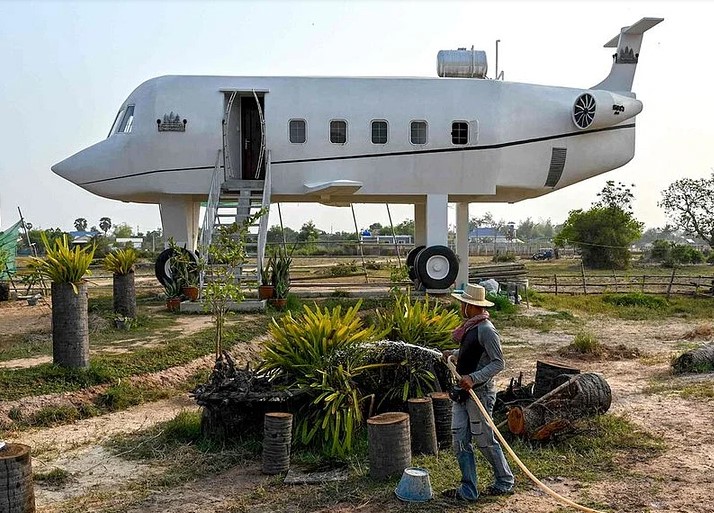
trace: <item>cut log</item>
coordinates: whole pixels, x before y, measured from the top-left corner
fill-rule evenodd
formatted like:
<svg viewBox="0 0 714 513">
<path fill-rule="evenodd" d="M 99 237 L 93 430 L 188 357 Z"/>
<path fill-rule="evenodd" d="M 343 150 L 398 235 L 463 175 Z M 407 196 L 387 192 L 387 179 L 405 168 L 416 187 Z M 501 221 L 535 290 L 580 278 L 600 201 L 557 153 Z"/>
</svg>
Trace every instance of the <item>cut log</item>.
<svg viewBox="0 0 714 513">
<path fill-rule="evenodd" d="M 408 400 L 408 407 L 410 419 L 411 450 L 413 454 L 420 454 L 435 455 L 438 451 L 434 412 L 431 397 L 424 397 L 422 398 L 413 398 Z"/>
<path fill-rule="evenodd" d="M 674 373 L 701 373 L 714 371 L 714 342 L 697 349 L 686 352 L 674 360 L 672 365 Z"/>
<path fill-rule="evenodd" d="M 515 407 L 510 410 L 508 416 L 508 428 L 513 433 L 533 439 L 544 440 L 568 428 L 572 420 L 604 413 L 610 408 L 612 398 L 610 386 L 601 375 L 594 373 L 585 373 L 573 377 L 570 381 L 554 392 L 545 400 L 525 408 Z"/>
<path fill-rule="evenodd" d="M 580 370 L 575 368 L 571 368 L 554 362 L 536 361 L 536 374 L 533 394 L 535 398 L 541 397 L 572 377 L 563 378 L 557 378 L 562 375 L 571 375 L 580 374 Z"/>
<path fill-rule="evenodd" d="M 373 479 L 382 480 L 400 475 L 406 467 L 411 465 L 410 423 L 408 414 L 400 412 L 389 412 L 378 415 L 367 420 L 368 430 L 368 444 L 370 475 Z"/>
</svg>

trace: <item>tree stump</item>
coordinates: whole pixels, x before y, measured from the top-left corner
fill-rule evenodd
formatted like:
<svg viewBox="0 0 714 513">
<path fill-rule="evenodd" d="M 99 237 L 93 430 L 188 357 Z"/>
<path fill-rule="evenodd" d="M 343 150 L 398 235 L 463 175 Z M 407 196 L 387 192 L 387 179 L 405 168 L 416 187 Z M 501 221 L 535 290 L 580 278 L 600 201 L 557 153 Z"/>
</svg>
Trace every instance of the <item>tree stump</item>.
<svg viewBox="0 0 714 513">
<path fill-rule="evenodd" d="M 9 283 L 2 281 L 0 281 L 0 301 L 8 301 L 9 299 L 10 291 L 10 287 Z"/>
<path fill-rule="evenodd" d="M 699 373 L 710 372 L 714 370 L 714 342 L 699 348 L 689 351 L 681 355 L 672 363 L 674 373 Z"/>
<path fill-rule="evenodd" d="M 408 414 L 399 412 L 388 412 L 373 417 L 367 420 L 369 453 L 370 476 L 375 479 L 382 480 L 402 474 L 403 470 L 411 465 L 410 423 Z"/>
<path fill-rule="evenodd" d="M 534 398 L 538 398 L 544 395 L 566 381 L 570 376 L 557 382 L 557 378 L 562 375 L 572 375 L 579 374 L 581 370 L 564 366 L 554 362 L 536 361 L 536 372 L 535 383 L 533 391 Z"/>
<path fill-rule="evenodd" d="M 410 420 L 411 442 L 411 448 L 412 454 L 420 454 L 435 455 L 438 451 L 434 414 L 432 404 L 432 399 L 429 397 L 413 398 L 408 400 L 408 407 Z"/>
<path fill-rule="evenodd" d="M 436 437 L 439 451 L 451 447 L 452 441 L 451 425 L 452 415 L 452 405 L 448 393 L 444 392 L 434 392 L 429 395 L 432 399 L 432 403 L 434 414 Z"/>
<path fill-rule="evenodd" d="M 35 504 L 30 449 L 28 445 L 8 443 L 0 452 L 0 511 L 4 513 L 35 513 Z"/>
<path fill-rule="evenodd" d="M 527 407 L 515 407 L 510 410 L 508 416 L 508 426 L 510 431 L 515 434 L 538 440 L 544 440 L 559 432 L 569 428 L 572 420 L 604 413 L 610 408 L 612 398 L 610 386 L 601 375 L 594 373 L 585 373 L 576 376 L 569 384 L 558 391 L 544 401 Z"/>
<path fill-rule="evenodd" d="M 86 282 L 77 283 L 78 294 L 74 290 L 72 284 L 66 283 L 53 283 L 51 284 L 52 300 L 52 329 L 53 351 L 53 363 L 67 367 L 76 368 L 82 368 L 89 366 L 88 308 L 88 291 Z"/>
<path fill-rule="evenodd" d="M 132 271 L 125 275 L 114 274 L 113 279 L 113 301 L 114 313 L 125 317 L 136 318 L 136 304 L 135 281 L 135 273 Z"/>
<path fill-rule="evenodd" d="M 263 473 L 271 475 L 277 474 L 285 472 L 289 469 L 290 461 L 290 451 L 292 439 L 292 421 L 293 417 L 291 413 L 275 412 L 265 414 L 264 421 L 263 455 L 262 466 Z"/>
</svg>

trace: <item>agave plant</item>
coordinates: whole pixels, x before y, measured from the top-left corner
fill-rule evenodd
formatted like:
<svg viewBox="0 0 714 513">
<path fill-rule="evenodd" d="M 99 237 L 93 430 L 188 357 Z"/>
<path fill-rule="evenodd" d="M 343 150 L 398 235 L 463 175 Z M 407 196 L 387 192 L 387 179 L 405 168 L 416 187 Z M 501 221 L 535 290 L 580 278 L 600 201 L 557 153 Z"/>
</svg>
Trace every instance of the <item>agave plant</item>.
<svg viewBox="0 0 714 513">
<path fill-rule="evenodd" d="M 71 284 L 74 292 L 78 293 L 77 284 L 81 282 L 84 276 L 91 274 L 89 268 L 94 256 L 94 246 L 83 248 L 78 245 L 73 248 L 69 247 L 68 239 L 66 235 L 51 244 L 43 232 L 41 236 L 47 255 L 43 258 L 31 257 L 30 267 L 39 274 L 49 279 L 52 283 L 65 284 Z"/>
<path fill-rule="evenodd" d="M 103 268 L 113 274 L 113 303 L 115 315 L 116 314 L 129 318 L 136 318 L 136 296 L 134 278 L 134 268 L 138 258 L 137 252 L 132 248 L 120 249 L 108 254 L 103 261 Z"/>
<path fill-rule="evenodd" d="M 290 383 L 289 388 L 308 394 L 311 400 L 300 412 L 296 431 L 298 441 L 305 445 L 321 442 L 326 453 L 330 456 L 342 457 L 351 452 L 354 432 L 363 422 L 361 406 L 363 398 L 353 379 L 364 371 L 379 364 L 365 364 L 365 342 L 371 339 L 374 334 L 374 327 L 365 328 L 357 314 L 361 302 L 343 312 L 340 305 L 331 310 L 305 306 L 303 314 L 294 317 L 290 312 L 278 322 L 274 319 L 270 331 L 271 339 L 264 345 L 262 369 L 276 376 L 287 377 Z"/>
<path fill-rule="evenodd" d="M 136 263 L 138 259 L 138 253 L 132 248 L 127 248 L 125 249 L 120 249 L 106 255 L 103 261 L 103 268 L 115 275 L 119 275 L 123 276 L 133 272 Z"/>
</svg>

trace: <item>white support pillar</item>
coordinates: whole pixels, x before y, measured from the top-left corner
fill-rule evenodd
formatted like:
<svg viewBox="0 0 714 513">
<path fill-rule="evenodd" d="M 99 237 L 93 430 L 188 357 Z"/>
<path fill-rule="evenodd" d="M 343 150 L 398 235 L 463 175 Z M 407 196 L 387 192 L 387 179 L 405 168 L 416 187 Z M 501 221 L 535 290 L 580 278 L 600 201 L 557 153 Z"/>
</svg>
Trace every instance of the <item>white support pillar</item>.
<svg viewBox="0 0 714 513">
<path fill-rule="evenodd" d="M 192 201 L 191 197 L 185 196 L 163 196 L 160 201 L 160 213 L 162 224 L 164 247 L 167 246 L 169 238 L 173 237 L 174 241 L 180 246 L 184 246 L 188 249 L 192 251 L 196 249 L 200 210 L 200 203 Z"/>
<path fill-rule="evenodd" d="M 468 282 L 469 252 L 469 203 L 457 203 L 456 208 L 456 252 L 459 259 L 459 269 L 455 283 L 455 287 L 463 290 Z"/>
<path fill-rule="evenodd" d="M 427 245 L 426 230 L 426 204 L 422 203 L 414 204 L 414 217 L 415 231 L 414 240 L 415 246 L 423 246 Z"/>
<path fill-rule="evenodd" d="M 428 194 L 426 198 L 426 240 L 425 245 L 428 247 L 437 245 L 448 246 L 448 195 L 444 194 Z"/>
</svg>

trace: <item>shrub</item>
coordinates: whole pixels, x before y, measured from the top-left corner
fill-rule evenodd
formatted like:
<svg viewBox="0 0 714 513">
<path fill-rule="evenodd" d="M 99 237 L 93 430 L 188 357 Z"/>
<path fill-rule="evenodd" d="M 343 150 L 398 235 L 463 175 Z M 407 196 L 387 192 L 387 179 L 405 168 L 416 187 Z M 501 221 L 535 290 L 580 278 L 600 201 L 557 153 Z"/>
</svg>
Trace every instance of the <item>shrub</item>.
<svg viewBox="0 0 714 513">
<path fill-rule="evenodd" d="M 361 345 L 374 335 L 374 327 L 364 328 L 361 320 L 357 315 L 361 302 L 343 312 L 339 305 L 331 310 L 305 306 L 303 314 L 295 317 L 290 313 L 281 318 L 280 324 L 274 318 L 270 331 L 271 338 L 265 345 L 261 370 L 288 379 L 289 388 L 306 394 L 310 400 L 299 412 L 296 430 L 297 442 L 307 445 L 320 441 L 329 457 L 343 457 L 351 452 L 354 432 L 362 423 L 361 394 L 354 382 L 354 378 L 369 367 L 364 364 L 364 349 Z"/>
<path fill-rule="evenodd" d="M 512 303 L 508 297 L 504 295 L 500 295 L 493 292 L 487 292 L 486 299 L 494 303 L 494 306 L 490 309 L 497 311 L 502 312 L 506 314 L 513 313 L 517 310 L 516 306 Z"/>
<path fill-rule="evenodd" d="M 134 271 L 134 267 L 139 257 L 133 248 L 126 248 L 117 250 L 107 255 L 106 256 L 103 261 L 103 268 L 115 275 L 126 275 Z"/>
<path fill-rule="evenodd" d="M 600 355 L 603 351 L 603 347 L 602 345 L 595 335 L 589 332 L 580 332 L 575 337 L 570 346 L 570 348 L 579 353 L 584 354 Z"/>
<path fill-rule="evenodd" d="M 503 253 L 499 251 L 493 256 L 492 261 L 495 262 L 514 262 L 517 258 L 515 252 L 510 250 Z"/>
<path fill-rule="evenodd" d="M 70 249 L 67 236 L 63 235 L 61 239 L 56 240 L 51 244 L 43 232 L 42 239 L 45 246 L 46 254 L 45 258 L 38 258 L 32 257 L 30 265 L 33 270 L 55 283 L 68 283 L 74 285 L 80 282 L 85 274 L 90 274 L 89 267 L 92 261 L 94 253 L 94 247 L 83 248 L 78 245 Z"/>
<path fill-rule="evenodd" d="M 358 266 L 354 260 L 349 262 L 342 262 L 334 265 L 326 269 L 325 274 L 332 277 L 348 276 L 359 272 Z"/>
<path fill-rule="evenodd" d="M 412 301 L 408 294 L 396 293 L 392 309 L 384 312 L 377 311 L 377 326 L 383 337 L 391 340 L 400 341 L 423 346 L 445 348 L 452 346 L 451 337 L 452 332 L 460 323 L 460 318 L 456 312 L 445 309 L 435 302 L 431 305 L 428 295 L 423 301 L 419 300 Z"/>
<path fill-rule="evenodd" d="M 603 297 L 604 302 L 618 306 L 629 307 L 642 307 L 652 309 L 657 309 L 667 307 L 667 300 L 658 296 L 644 294 L 640 292 L 634 292 L 636 293 L 620 294 L 608 294 Z"/>
</svg>

